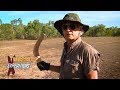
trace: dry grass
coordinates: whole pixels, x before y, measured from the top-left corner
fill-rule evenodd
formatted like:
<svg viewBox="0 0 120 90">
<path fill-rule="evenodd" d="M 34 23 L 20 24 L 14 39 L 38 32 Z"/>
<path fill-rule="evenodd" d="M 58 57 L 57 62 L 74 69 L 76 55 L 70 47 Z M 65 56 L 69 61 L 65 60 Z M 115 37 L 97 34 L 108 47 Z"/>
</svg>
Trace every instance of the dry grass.
<svg viewBox="0 0 120 90">
<path fill-rule="evenodd" d="M 33 47 L 36 41 L 37 40 L 15 40 L 13 41 L 0 41 L 0 78 L 3 79 L 58 79 L 59 73 L 57 73 L 49 71 L 41 71 L 37 68 L 35 59 L 33 55 Z M 102 79 L 120 79 L 120 41 L 120 37 L 83 37 L 83 40 L 95 47 L 101 54 L 100 70 L 99 74 L 99 78 Z M 39 52 L 43 60 L 50 63 L 55 65 L 59 65 L 60 57 L 62 52 L 64 40 L 63 38 L 56 38 L 54 39 L 45 39 L 42 43 L 39 49 Z M 14 60 L 16 62 L 20 63 L 20 62 L 24 63 L 29 62 L 30 64 L 30 68 L 26 69 L 15 69 L 16 73 L 12 76 L 11 74 L 8 78 L 7 73 L 8 70 L 7 65 L 7 56 L 11 54 L 14 55 L 15 53 L 16 57 L 21 57 L 23 58 L 16 61 Z M 22 59 L 28 57 L 31 59 Z"/>
</svg>

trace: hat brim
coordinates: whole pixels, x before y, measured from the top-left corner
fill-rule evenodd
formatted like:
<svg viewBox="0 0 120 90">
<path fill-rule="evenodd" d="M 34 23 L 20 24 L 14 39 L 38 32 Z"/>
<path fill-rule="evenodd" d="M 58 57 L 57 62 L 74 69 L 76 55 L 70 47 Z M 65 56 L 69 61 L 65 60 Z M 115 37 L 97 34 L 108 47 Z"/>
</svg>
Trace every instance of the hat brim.
<svg viewBox="0 0 120 90">
<path fill-rule="evenodd" d="M 54 27 L 58 30 L 61 35 L 63 35 L 62 28 L 61 27 L 63 23 L 69 22 L 73 22 L 78 23 L 83 26 L 82 30 L 83 28 L 84 32 L 87 32 L 89 28 L 89 26 L 81 23 L 79 21 L 75 21 L 65 20 L 59 20 L 54 23 Z"/>
</svg>

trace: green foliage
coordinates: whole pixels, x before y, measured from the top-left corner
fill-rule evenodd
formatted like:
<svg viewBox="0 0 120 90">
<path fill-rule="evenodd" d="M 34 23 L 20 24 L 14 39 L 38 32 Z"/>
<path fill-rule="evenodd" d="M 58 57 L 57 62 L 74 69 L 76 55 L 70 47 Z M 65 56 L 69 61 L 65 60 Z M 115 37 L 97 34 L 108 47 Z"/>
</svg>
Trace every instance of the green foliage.
<svg viewBox="0 0 120 90">
<path fill-rule="evenodd" d="M 37 39 L 41 33 L 42 31 L 42 24 L 38 21 L 40 20 L 35 20 L 32 22 L 31 20 L 25 28 L 25 35 L 26 39 Z"/>
<path fill-rule="evenodd" d="M 54 28 L 54 21 L 48 21 L 48 23 L 44 24 L 39 22 L 39 20 L 35 20 L 31 21 L 26 25 L 23 25 L 22 20 L 23 19 L 19 18 L 17 19 L 11 20 L 10 23 L 7 23 L 3 24 L 1 18 L 0 21 L 0 40 L 6 40 L 21 39 L 31 39 L 33 40 L 38 38 L 42 33 L 47 34 L 45 35 L 49 38 L 56 37 L 62 37 L 58 31 Z M 82 35 L 85 36 L 97 37 L 106 36 L 120 36 L 120 28 L 116 27 L 112 27 L 106 28 L 105 25 L 101 24 L 97 24 L 99 25 L 96 25 L 92 27 L 90 27 L 88 31 L 84 34 Z"/>
<path fill-rule="evenodd" d="M 58 36 L 58 32 L 53 26 L 52 24 L 52 26 L 48 24 L 45 24 L 42 29 L 42 33 L 46 34 L 47 37 L 57 37 Z"/>
<path fill-rule="evenodd" d="M 0 31 L 1 29 L 0 34 L 0 40 L 11 40 L 15 38 L 14 30 L 11 24 L 2 24 L 0 27 Z"/>
<path fill-rule="evenodd" d="M 15 27 L 14 26 L 15 38 L 18 39 L 24 39 L 25 38 L 24 35 L 25 30 L 23 25 L 19 25 Z"/>
<path fill-rule="evenodd" d="M 99 24 L 97 25 L 89 28 L 89 30 L 83 35 L 86 36 L 98 37 L 105 36 L 120 36 L 120 28 L 115 27 L 105 28 L 105 25 L 101 24 Z"/>
<path fill-rule="evenodd" d="M 0 25 L 2 25 L 2 20 L 0 18 Z"/>
</svg>

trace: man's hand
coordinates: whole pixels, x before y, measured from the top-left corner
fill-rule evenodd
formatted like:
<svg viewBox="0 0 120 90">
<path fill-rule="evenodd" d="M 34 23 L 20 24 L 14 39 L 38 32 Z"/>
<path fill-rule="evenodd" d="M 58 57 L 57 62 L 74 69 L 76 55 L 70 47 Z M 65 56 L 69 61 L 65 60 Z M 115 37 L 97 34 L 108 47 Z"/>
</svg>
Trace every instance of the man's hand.
<svg viewBox="0 0 120 90">
<path fill-rule="evenodd" d="M 43 61 L 41 61 L 37 63 L 38 68 L 41 70 L 49 70 L 50 68 L 50 63 L 47 63 Z"/>
<path fill-rule="evenodd" d="M 97 70 L 93 70 L 91 71 L 86 75 L 88 79 L 98 79 L 98 71 Z"/>
</svg>

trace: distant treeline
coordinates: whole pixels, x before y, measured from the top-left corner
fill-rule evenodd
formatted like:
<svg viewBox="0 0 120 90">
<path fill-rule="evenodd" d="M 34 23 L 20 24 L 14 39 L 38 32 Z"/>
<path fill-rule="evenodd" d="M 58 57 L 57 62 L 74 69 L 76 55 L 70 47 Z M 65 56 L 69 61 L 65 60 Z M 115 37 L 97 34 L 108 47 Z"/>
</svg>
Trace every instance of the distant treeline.
<svg viewBox="0 0 120 90">
<path fill-rule="evenodd" d="M 48 38 L 57 37 L 61 37 L 61 36 L 58 31 L 54 28 L 54 21 L 49 21 L 48 23 L 44 24 L 40 22 L 38 21 L 40 20 L 36 20 L 30 21 L 27 25 L 23 25 L 21 18 L 16 19 L 12 20 L 11 19 L 10 23 L 2 23 L 2 21 L 0 18 L 0 40 L 6 40 L 21 39 L 28 39 L 32 40 L 36 39 L 43 33 L 45 33 Z M 104 36 L 120 36 L 120 28 L 116 27 L 114 27 L 106 28 L 105 25 L 101 24 L 98 24 L 98 25 L 91 27 L 90 28 L 83 36 L 99 37 Z"/>
</svg>

